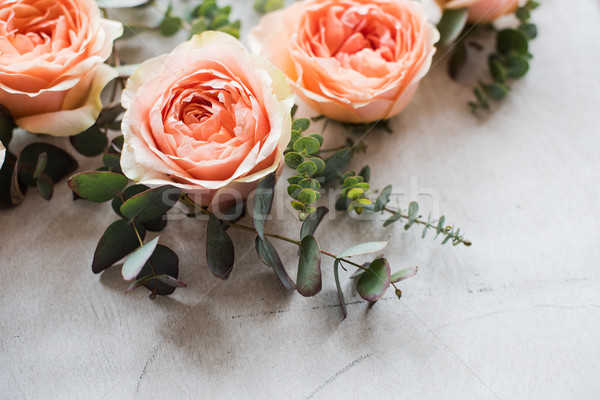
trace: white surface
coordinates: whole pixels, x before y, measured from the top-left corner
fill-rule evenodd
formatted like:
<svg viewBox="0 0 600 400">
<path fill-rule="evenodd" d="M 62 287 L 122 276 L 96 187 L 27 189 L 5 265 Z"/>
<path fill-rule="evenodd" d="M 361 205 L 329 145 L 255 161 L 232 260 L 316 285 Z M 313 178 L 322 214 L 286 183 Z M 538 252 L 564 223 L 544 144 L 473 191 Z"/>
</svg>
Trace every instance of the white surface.
<svg viewBox="0 0 600 400">
<path fill-rule="evenodd" d="M 359 224 L 345 218 L 328 221 L 317 233 L 323 248 L 337 251 L 360 240 L 358 230 L 375 239 L 394 236 L 388 257 L 396 267 L 420 265 L 418 277 L 402 283 L 403 300 L 395 300 L 391 292 L 369 312 L 345 278 L 349 316 L 342 323 L 329 259 L 324 264 L 324 290 L 311 300 L 287 293 L 253 253 L 253 236 L 233 231 L 238 263 L 228 282 L 215 281 L 204 262 L 204 223 L 199 221 L 172 221 L 160 240 L 180 254 L 180 277 L 191 286 L 170 297 L 149 301 L 145 289 L 124 296 L 125 285 L 117 267 L 95 277 L 90 267 L 94 246 L 108 224 L 116 218 L 109 207 L 72 201 L 66 184 L 58 185 L 53 201 L 46 203 L 32 191 L 21 208 L 0 212 L 0 397 L 8 399 L 258 398 L 325 399 L 336 398 L 487 399 L 598 399 L 600 366 L 600 171 L 598 117 L 600 102 L 599 4 L 591 0 L 545 0 L 535 16 L 541 35 L 531 46 L 536 58 L 527 79 L 515 84 L 511 96 L 486 120 L 473 119 L 464 103 L 470 98 L 470 87 L 450 82 L 445 73 L 445 60 L 436 65 L 407 110 L 392 122 L 395 134 L 375 132 L 367 136 L 368 154 L 355 159 L 354 167 L 371 164 L 375 188 L 393 182 L 397 192 L 408 191 L 414 178 L 420 191 L 437 193 L 432 204 L 466 231 L 475 244 L 471 248 L 442 246 L 400 226 L 383 230 L 378 221 Z M 256 19 L 249 0 L 236 2 L 234 11 L 245 18 L 245 33 Z M 297 234 L 298 225 L 275 220 L 267 230 Z M 133 44 L 122 51 L 129 59 L 148 57 L 149 47 L 137 53 Z M 276 243 L 286 260 L 296 260 L 293 246 Z M 346 134 L 329 129 L 328 142 L 342 142 Z M 151 48 L 160 52 L 174 46 L 175 41 Z M 99 165 L 99 160 L 83 161 L 83 169 Z"/>
</svg>

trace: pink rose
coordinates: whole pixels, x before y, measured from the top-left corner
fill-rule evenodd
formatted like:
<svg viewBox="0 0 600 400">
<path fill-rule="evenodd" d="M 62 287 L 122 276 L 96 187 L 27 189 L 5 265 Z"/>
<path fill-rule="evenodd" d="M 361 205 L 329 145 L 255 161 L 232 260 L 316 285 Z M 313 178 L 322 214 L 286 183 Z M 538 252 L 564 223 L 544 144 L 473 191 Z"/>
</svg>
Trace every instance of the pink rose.
<svg viewBox="0 0 600 400">
<path fill-rule="evenodd" d="M 468 7 L 468 21 L 472 23 L 481 23 L 479 24 L 489 23 L 502 16 L 514 12 L 519 6 L 520 0 L 451 0 L 446 2 L 445 8 L 450 9 L 456 9 Z"/>
<path fill-rule="evenodd" d="M 284 76 L 265 60 L 252 55 L 232 36 L 219 32 L 205 32 L 180 45 L 172 53 L 144 62 L 128 81 L 121 101 L 126 110 L 122 125 L 125 142 L 121 159 L 121 166 L 126 176 L 135 181 L 150 185 L 173 185 L 192 195 L 196 202 L 226 211 L 224 203 L 231 204 L 233 199 L 242 200 L 255 188 L 259 180 L 280 167 L 284 150 L 291 137 L 291 111 L 294 101 L 294 96 Z"/>
<path fill-rule="evenodd" d="M 410 0 L 307 0 L 294 4 L 286 9 L 267 14 L 249 35 L 251 48 L 266 55 L 274 65 L 284 72 L 298 95 L 317 112 L 336 120 L 355 123 L 370 122 L 394 116 L 407 106 L 416 91 L 419 82 L 429 70 L 435 49 L 434 45 L 439 39 L 439 33 L 429 21 L 424 8 L 420 3 Z"/>
<path fill-rule="evenodd" d="M 103 63 L 111 55 L 113 40 L 122 35 L 122 24 L 101 18 L 99 10 L 94 0 L 0 0 L 0 103 L 9 109 L 17 125 L 32 132 L 63 136 L 73 135 L 82 132 L 94 123 L 101 109 L 100 94 L 105 85 L 117 75 L 115 71 Z"/>
</svg>

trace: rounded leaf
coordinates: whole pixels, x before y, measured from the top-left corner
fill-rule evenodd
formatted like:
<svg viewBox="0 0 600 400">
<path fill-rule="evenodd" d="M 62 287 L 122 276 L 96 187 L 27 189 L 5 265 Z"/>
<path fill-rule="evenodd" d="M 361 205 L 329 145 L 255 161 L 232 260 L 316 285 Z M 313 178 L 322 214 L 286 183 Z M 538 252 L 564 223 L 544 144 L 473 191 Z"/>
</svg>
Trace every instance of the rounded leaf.
<svg viewBox="0 0 600 400">
<path fill-rule="evenodd" d="M 322 287 L 321 268 L 321 255 L 318 243 L 312 235 L 307 235 L 302 240 L 300 246 L 300 253 L 296 284 L 297 290 L 302 296 L 309 297 L 313 296 L 320 292 Z"/>
<path fill-rule="evenodd" d="M 86 200 L 99 203 L 109 201 L 120 195 L 128 183 L 128 178 L 121 174 L 110 172 L 104 172 L 93 171 L 89 172 L 83 172 L 75 175 L 69 179 L 68 184 L 71 189 L 80 197 Z"/>
<path fill-rule="evenodd" d="M 391 274 L 391 270 L 389 264 L 385 258 L 378 258 L 372 262 L 367 270 L 358 278 L 357 287 L 357 291 L 362 298 L 370 302 L 374 302 L 380 299 L 384 294 L 390 284 Z"/>
</svg>

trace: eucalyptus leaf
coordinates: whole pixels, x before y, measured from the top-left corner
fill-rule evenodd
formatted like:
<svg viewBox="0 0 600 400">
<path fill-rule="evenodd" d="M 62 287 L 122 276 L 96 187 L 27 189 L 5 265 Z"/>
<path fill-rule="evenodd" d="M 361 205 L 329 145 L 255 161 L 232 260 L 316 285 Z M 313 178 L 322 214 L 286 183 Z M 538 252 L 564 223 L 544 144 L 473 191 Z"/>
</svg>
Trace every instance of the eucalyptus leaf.
<svg viewBox="0 0 600 400">
<path fill-rule="evenodd" d="M 468 12 L 467 8 L 463 8 L 459 9 L 449 9 L 445 10 L 440 21 L 437 26 L 437 28 L 440 33 L 440 37 L 439 44 L 446 45 L 457 39 L 467 23 Z"/>
<path fill-rule="evenodd" d="M 497 40 L 497 50 L 500 54 L 507 55 L 511 53 L 522 55 L 528 55 L 528 41 L 526 36 L 521 32 L 517 30 L 513 29 L 504 29 L 498 33 Z"/>
<path fill-rule="evenodd" d="M 300 253 L 298 270 L 297 275 L 297 290 L 302 296 L 309 297 L 313 296 L 320 292 L 322 287 L 321 268 L 321 255 L 318 243 L 312 235 L 307 235 L 302 240 L 300 246 Z"/>
<path fill-rule="evenodd" d="M 337 151 L 330 156 L 325 160 L 325 168 L 319 175 L 323 177 L 326 183 L 334 181 L 340 176 L 352 158 L 352 152 L 348 149 L 343 149 Z"/>
<path fill-rule="evenodd" d="M 373 253 L 382 251 L 388 246 L 390 241 L 388 239 L 387 241 L 377 242 L 366 242 L 349 248 L 343 251 L 337 255 L 338 259 Z"/>
<path fill-rule="evenodd" d="M 377 302 L 385 293 L 390 284 L 391 274 L 391 270 L 389 264 L 385 258 L 378 258 L 371 263 L 367 271 L 358 278 L 357 285 L 357 291 L 362 298 L 370 302 Z"/>
<path fill-rule="evenodd" d="M 157 237 L 145 245 L 140 247 L 131 254 L 130 255 L 125 262 L 122 268 L 122 275 L 125 280 L 128 281 L 135 279 L 139 274 L 141 270 L 153 253 L 158 243 L 159 237 Z"/>
<path fill-rule="evenodd" d="M 467 59 L 467 50 L 465 45 L 463 41 L 459 41 L 455 46 L 448 64 L 448 73 L 452 79 L 457 79 L 460 72 L 466 63 Z"/>
<path fill-rule="evenodd" d="M 388 185 L 381 191 L 375 203 L 374 207 L 374 211 L 377 212 L 382 211 L 389 201 L 389 198 L 391 194 L 392 190 L 392 185 Z"/>
<path fill-rule="evenodd" d="M 36 186 L 41 196 L 46 200 L 51 200 L 53 193 L 53 183 L 50 177 L 42 173 L 36 180 Z"/>
<path fill-rule="evenodd" d="M 293 281 L 290 277 L 285 269 L 281 260 L 276 250 L 266 238 L 264 240 L 257 236 L 255 243 L 256 250 L 263 263 L 272 268 L 282 284 L 287 290 L 291 291 L 295 290 L 296 287 Z"/>
<path fill-rule="evenodd" d="M 36 181 L 33 176 L 40 154 L 46 153 L 48 160 L 44 173 L 50 177 L 54 183 L 59 181 L 75 171 L 78 167 L 77 161 L 68 153 L 59 147 L 46 143 L 32 143 L 23 148 L 19 156 L 18 167 L 18 177 L 24 184 L 31 187 L 36 186 Z"/>
<path fill-rule="evenodd" d="M 344 320 L 347 316 L 347 310 L 344 296 L 340 283 L 339 276 L 339 272 L 340 260 L 336 259 L 334 263 L 334 275 L 336 286 L 339 302 L 340 300 L 340 305 Z"/>
<path fill-rule="evenodd" d="M 171 277 L 173 281 L 179 278 L 179 259 L 176 253 L 164 245 L 158 244 L 152 255 L 139 274 L 138 278 L 145 276 L 157 274 L 153 278 L 143 284 L 144 287 L 153 292 L 155 291 L 157 295 L 165 296 L 174 293 L 177 287 L 187 287 L 177 285 L 173 282 L 165 283 L 165 277 Z"/>
<path fill-rule="evenodd" d="M 274 196 L 274 189 L 276 182 L 276 178 L 274 173 L 271 173 L 264 178 L 259 182 L 255 193 L 254 202 L 254 212 L 253 216 L 254 226 L 260 238 L 264 240 L 264 227 L 270 213 Z"/>
<path fill-rule="evenodd" d="M 300 235 L 301 240 L 305 238 L 305 237 L 309 235 L 313 235 L 316 230 L 324 217 L 329 211 L 327 207 L 321 206 L 316 209 L 316 211 L 308 215 L 306 219 L 303 223 L 301 228 Z"/>
<path fill-rule="evenodd" d="M 139 241 L 134 228 L 134 223 L 137 228 L 141 239 L 143 240 L 145 236 L 145 228 L 139 223 L 121 219 L 111 224 L 104 233 L 97 246 L 95 251 L 92 266 L 93 273 L 99 273 L 132 252 L 139 247 Z"/>
<path fill-rule="evenodd" d="M 206 249 L 207 262 L 211 271 L 217 278 L 227 280 L 234 266 L 234 246 L 222 223 L 215 216 L 211 214 L 207 226 Z"/>
<path fill-rule="evenodd" d="M 121 206 L 120 211 L 123 216 L 130 219 L 134 219 L 139 222 L 147 222 L 152 220 L 161 216 L 171 209 L 177 203 L 180 194 L 180 190 L 171 186 L 164 186 L 151 189 L 134 196 L 129 199 Z"/>
<path fill-rule="evenodd" d="M 305 118 L 301 118 L 293 121 L 292 129 L 301 133 L 307 130 L 310 126 L 310 120 L 309 120 Z"/>
<path fill-rule="evenodd" d="M 109 201 L 118 196 L 119 196 L 128 183 L 128 178 L 123 175 L 112 172 L 104 172 L 93 171 L 89 172 L 82 172 L 71 177 L 68 182 L 68 186 L 80 197 L 86 200 L 99 203 Z"/>
<path fill-rule="evenodd" d="M 95 123 L 91 127 L 79 134 L 69 137 L 70 142 L 77 152 L 85 156 L 90 157 L 98 156 L 105 151 L 108 145 L 108 139 L 104 133 L 100 129 Z"/>
<path fill-rule="evenodd" d="M 406 268 L 399 271 L 391 275 L 391 283 L 396 283 L 410 278 L 415 276 L 416 275 L 418 271 L 418 267 L 409 267 L 411 268 Z"/>
</svg>

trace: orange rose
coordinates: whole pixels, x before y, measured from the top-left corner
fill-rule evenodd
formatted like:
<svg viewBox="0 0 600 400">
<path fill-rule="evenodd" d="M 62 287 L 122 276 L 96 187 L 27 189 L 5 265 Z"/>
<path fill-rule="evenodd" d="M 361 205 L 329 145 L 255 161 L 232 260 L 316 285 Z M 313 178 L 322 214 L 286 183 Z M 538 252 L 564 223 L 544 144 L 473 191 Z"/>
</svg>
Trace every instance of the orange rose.
<svg viewBox="0 0 600 400">
<path fill-rule="evenodd" d="M 355 123 L 370 122 L 391 117 L 399 113 L 410 102 L 421 80 L 429 70 L 439 33 L 429 21 L 423 5 L 413 0 L 307 0 L 294 4 L 286 9 L 267 14 L 250 34 L 251 49 L 266 55 L 274 65 L 284 72 L 298 95 L 317 112 L 336 120 Z"/>
<path fill-rule="evenodd" d="M 105 85 L 117 75 L 113 69 L 103 64 L 112 51 L 113 40 L 122 35 L 122 24 L 102 19 L 95 1 L 90 0 L 0 0 L 0 103 L 9 109 L 17 125 L 32 132 L 66 136 L 82 132 L 94 123 L 101 109 L 100 94 Z"/>
<path fill-rule="evenodd" d="M 173 185 L 190 194 L 197 203 L 225 211 L 225 205 L 244 198 L 255 188 L 259 180 L 280 167 L 284 150 L 291 137 L 291 111 L 294 101 L 294 96 L 284 76 L 265 60 L 252 55 L 233 37 L 224 33 L 208 31 L 179 46 L 170 54 L 146 61 L 130 78 L 122 97 L 122 104 L 127 110 L 124 116 L 122 126 L 125 142 L 121 159 L 122 170 L 131 180 L 150 185 Z"/>
<path fill-rule="evenodd" d="M 519 7 L 520 0 L 450 0 L 445 2 L 444 8 L 449 9 L 456 9 L 468 7 L 468 21 L 472 23 L 489 23 L 504 15 L 512 13 Z"/>
</svg>

